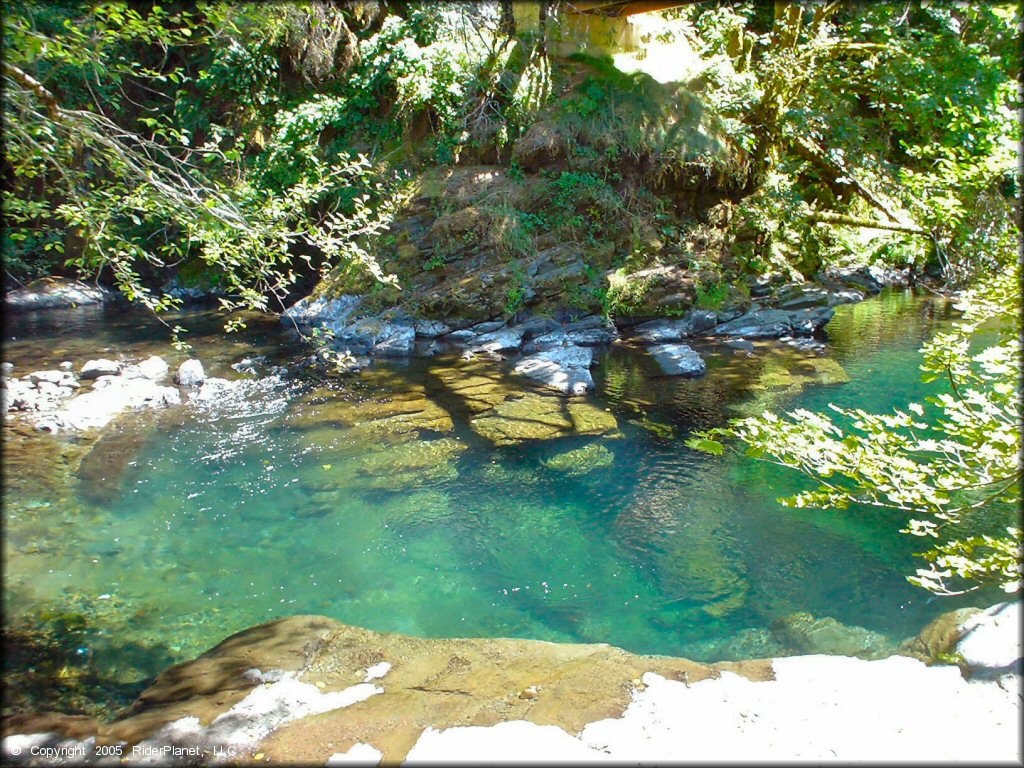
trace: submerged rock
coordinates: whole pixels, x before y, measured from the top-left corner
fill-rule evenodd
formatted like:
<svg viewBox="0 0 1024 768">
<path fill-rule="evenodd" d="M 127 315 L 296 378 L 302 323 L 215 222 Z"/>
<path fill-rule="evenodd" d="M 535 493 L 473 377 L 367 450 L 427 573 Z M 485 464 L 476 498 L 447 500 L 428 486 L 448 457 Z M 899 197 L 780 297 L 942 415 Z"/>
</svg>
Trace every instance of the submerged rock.
<svg viewBox="0 0 1024 768">
<path fill-rule="evenodd" d="M 534 393 L 526 393 L 521 396 L 504 400 L 493 408 L 473 418 L 469 423 L 473 430 L 496 445 L 506 445 L 535 440 L 543 440 L 574 435 L 594 435 L 609 434 L 617 431 L 618 423 L 613 415 L 587 402 L 574 401 L 567 404 L 558 398 Z"/>
<path fill-rule="evenodd" d="M 867 659 L 876 659 L 891 655 L 896 649 L 896 644 L 884 635 L 861 627 L 845 625 L 830 617 L 817 618 L 807 612 L 798 612 L 775 620 L 771 626 L 772 634 L 778 641 L 798 654 L 836 654 Z"/>
<path fill-rule="evenodd" d="M 463 441 L 454 438 L 446 437 L 433 440 L 419 440 L 407 442 L 369 453 L 358 462 L 358 473 L 387 479 L 389 484 L 401 486 L 403 478 L 395 478 L 396 475 L 435 471 L 469 448 Z"/>
<path fill-rule="evenodd" d="M 663 372 L 669 375 L 677 375 L 687 377 L 695 377 L 703 375 L 706 371 L 706 366 L 704 361 L 696 351 L 686 344 L 662 344 L 649 347 L 648 351 L 657 361 Z"/>
<path fill-rule="evenodd" d="M 563 452 L 543 461 L 543 465 L 548 469 L 572 476 L 584 475 L 598 469 L 606 468 L 612 465 L 614 461 L 614 455 L 606 446 L 595 443 L 583 447 Z"/>
<path fill-rule="evenodd" d="M 563 346 L 548 349 L 523 358 L 517 362 L 514 368 L 515 373 L 539 382 L 545 386 L 565 394 L 580 395 L 594 389 L 594 383 L 589 369 L 593 362 L 593 353 L 590 348 L 574 346 Z"/>
</svg>

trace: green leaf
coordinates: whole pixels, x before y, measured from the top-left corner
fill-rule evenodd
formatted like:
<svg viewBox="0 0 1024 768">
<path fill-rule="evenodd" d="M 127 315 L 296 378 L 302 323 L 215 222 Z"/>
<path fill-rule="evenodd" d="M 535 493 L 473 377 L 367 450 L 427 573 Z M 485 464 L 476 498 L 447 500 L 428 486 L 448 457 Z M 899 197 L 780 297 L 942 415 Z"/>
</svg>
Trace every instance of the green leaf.
<svg viewBox="0 0 1024 768">
<path fill-rule="evenodd" d="M 685 444 L 692 449 L 705 453 L 713 455 L 722 455 L 724 452 L 724 446 L 718 441 L 703 437 L 699 437 L 686 440 Z"/>
</svg>

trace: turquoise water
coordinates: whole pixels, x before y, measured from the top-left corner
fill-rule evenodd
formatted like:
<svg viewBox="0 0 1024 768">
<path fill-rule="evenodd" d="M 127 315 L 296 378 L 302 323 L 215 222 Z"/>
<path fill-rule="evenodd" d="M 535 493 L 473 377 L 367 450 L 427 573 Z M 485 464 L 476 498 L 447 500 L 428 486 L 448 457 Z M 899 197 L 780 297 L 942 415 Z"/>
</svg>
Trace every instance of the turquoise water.
<svg viewBox="0 0 1024 768">
<path fill-rule="evenodd" d="M 874 630 L 897 642 L 958 603 L 936 599 L 906 583 L 916 542 L 898 533 L 900 522 L 888 514 L 858 509 L 836 512 L 784 509 L 775 500 L 802 487 L 792 474 L 744 459 L 707 457 L 684 447 L 686 434 L 765 407 L 822 409 L 828 402 L 879 410 L 924 396 L 916 350 L 950 315 L 945 305 L 904 292 L 838 309 L 826 355 L 766 343 L 753 354 L 704 346 L 710 372 L 699 381 L 660 377 L 643 354 L 615 347 L 595 370 L 597 395 L 571 414 L 562 398 L 531 392 L 531 406 L 500 425 L 547 429 L 545 436 L 504 445 L 480 419 L 494 402 L 515 402 L 523 394 L 498 365 L 466 364 L 454 357 L 378 364 L 360 377 L 326 379 L 303 374 L 260 380 L 229 367 L 245 356 L 267 355 L 263 365 L 288 361 L 296 349 L 273 320 L 255 318 L 246 336 L 222 340 L 210 312 L 175 319 L 193 330 L 194 352 L 213 374 L 241 381 L 239 391 L 207 403 L 134 420 L 99 442 L 67 481 L 45 484 L 29 475 L 5 482 L 7 623 L 73 635 L 74 655 L 68 663 L 131 689 L 171 662 L 192 657 L 235 631 L 280 616 L 313 612 L 372 629 L 426 636 L 516 637 L 568 642 L 607 642 L 632 651 L 713 660 L 788 652 L 765 638 L 772 621 L 799 610 Z M 169 352 L 158 329 L 107 311 L 70 321 L 24 320 L 7 341 L 5 358 L 30 368 L 98 355 L 102 347 L 130 356 Z M 74 437 L 30 436 L 43 451 Z"/>
</svg>

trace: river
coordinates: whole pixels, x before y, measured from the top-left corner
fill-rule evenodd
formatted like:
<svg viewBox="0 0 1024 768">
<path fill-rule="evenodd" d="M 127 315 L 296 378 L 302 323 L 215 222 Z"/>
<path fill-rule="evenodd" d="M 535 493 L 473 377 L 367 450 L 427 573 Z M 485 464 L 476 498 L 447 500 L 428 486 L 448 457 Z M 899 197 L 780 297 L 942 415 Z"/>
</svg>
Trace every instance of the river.
<svg viewBox="0 0 1024 768">
<path fill-rule="evenodd" d="M 450 356 L 376 363 L 361 374 L 327 377 L 300 369 L 301 345 L 275 318 L 251 315 L 245 332 L 224 336 L 216 312 L 198 309 L 174 315 L 209 374 L 242 382 L 223 397 L 123 419 L 97 439 L 37 433 L 8 423 L 4 444 L 6 678 L 10 711 L 30 706 L 107 714 L 131 700 L 154 674 L 249 626 L 289 614 L 322 614 L 367 628 L 424 636 L 518 637 L 564 642 L 605 642 L 634 651 L 711 661 L 793 653 L 770 628 L 781 618 L 802 611 L 877 633 L 879 647 L 893 646 L 965 600 L 937 599 L 908 583 L 916 541 L 897 532 L 902 522 L 890 513 L 861 509 L 826 511 L 783 508 L 776 499 L 806 486 L 789 472 L 740 457 L 709 457 L 684 447 L 689 432 L 764 409 L 825 408 L 830 403 L 880 410 L 923 398 L 934 386 L 920 382 L 918 347 L 952 317 L 945 301 L 892 290 L 877 298 L 837 308 L 824 350 L 802 350 L 776 342 L 760 343 L 753 353 L 697 342 L 709 369 L 704 379 L 666 378 L 638 351 L 615 345 L 594 370 L 597 395 L 572 402 L 525 387 L 497 363 Z M 21 314 L 7 324 L 4 357 L 21 373 L 99 357 L 139 358 L 160 353 L 174 366 L 186 356 L 170 347 L 165 328 L 140 312 L 115 307 Z"/>
</svg>

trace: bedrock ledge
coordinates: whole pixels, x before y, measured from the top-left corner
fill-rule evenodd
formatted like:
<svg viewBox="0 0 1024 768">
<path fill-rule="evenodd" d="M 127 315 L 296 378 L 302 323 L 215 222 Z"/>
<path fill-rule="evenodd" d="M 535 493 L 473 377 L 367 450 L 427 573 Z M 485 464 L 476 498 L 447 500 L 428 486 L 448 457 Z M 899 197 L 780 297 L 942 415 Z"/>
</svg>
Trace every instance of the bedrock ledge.
<svg viewBox="0 0 1024 768">
<path fill-rule="evenodd" d="M 705 664 L 678 658 L 636 655 L 605 644 L 564 644 L 512 639 L 426 639 L 370 631 L 318 616 L 293 616 L 244 630 L 195 659 L 166 669 L 128 710 L 109 723 L 52 713 L 14 715 L 5 719 L 2 751 L 5 764 L 177 764 L 260 762 L 312 765 L 478 762 L 669 762 L 805 760 L 1020 761 L 1019 662 L 994 674 L 979 674 L 962 666 L 932 665 L 901 655 L 871 661 L 842 656 L 815 655 Z M 1019 641 L 1004 632 L 1006 622 L 1019 621 L 1019 603 L 1001 605 L 950 626 L 978 646 L 979 632 L 1015 645 L 1000 652 L 1020 657 Z M 115 754 L 98 758 L 99 746 Z"/>
</svg>

